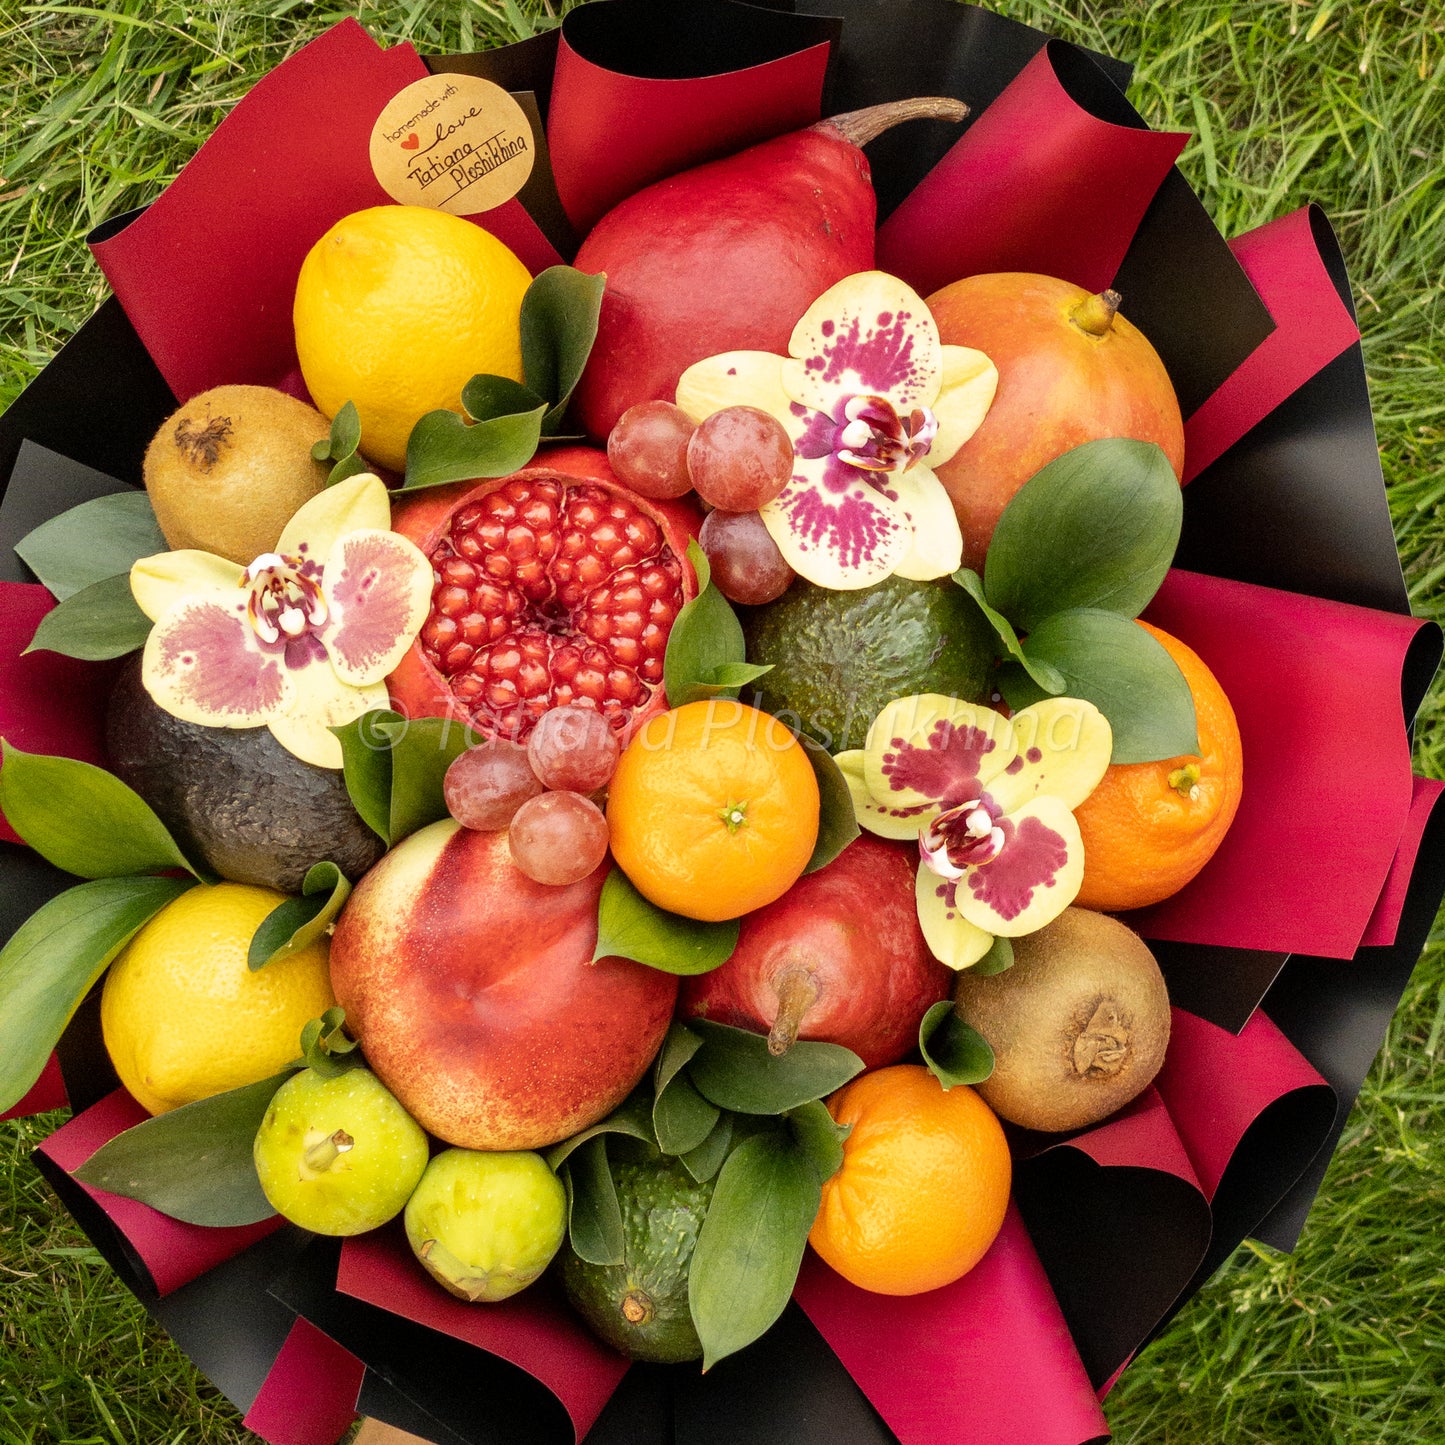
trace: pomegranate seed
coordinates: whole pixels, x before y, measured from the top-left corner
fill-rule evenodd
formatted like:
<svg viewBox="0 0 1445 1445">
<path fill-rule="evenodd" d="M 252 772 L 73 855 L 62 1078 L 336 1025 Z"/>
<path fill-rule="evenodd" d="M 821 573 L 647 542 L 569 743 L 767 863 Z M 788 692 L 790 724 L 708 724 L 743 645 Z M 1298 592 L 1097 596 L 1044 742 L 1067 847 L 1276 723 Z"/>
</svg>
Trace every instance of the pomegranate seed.
<svg viewBox="0 0 1445 1445">
<path fill-rule="evenodd" d="M 471 599 L 465 588 L 454 586 L 443 586 L 437 593 L 434 600 L 434 608 L 447 617 L 460 618 L 465 612 Z"/>
<path fill-rule="evenodd" d="M 452 673 L 463 671 L 471 661 L 475 651 L 472 646 L 465 642 L 460 642 L 453 645 L 446 653 L 444 659 L 446 670 Z"/>
</svg>

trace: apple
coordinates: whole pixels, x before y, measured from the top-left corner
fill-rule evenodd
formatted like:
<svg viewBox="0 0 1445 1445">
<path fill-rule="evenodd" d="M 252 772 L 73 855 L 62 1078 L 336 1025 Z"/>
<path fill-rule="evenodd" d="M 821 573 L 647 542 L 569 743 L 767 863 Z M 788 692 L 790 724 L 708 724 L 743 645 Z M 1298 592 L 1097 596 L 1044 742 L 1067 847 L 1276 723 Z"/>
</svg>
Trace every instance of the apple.
<svg viewBox="0 0 1445 1445">
<path fill-rule="evenodd" d="M 372 1069 L 427 1131 L 450 1144 L 485 1150 L 536 1149 L 560 1141 L 595 1122 L 619 1105 L 645 1073 L 665 1036 L 676 998 L 677 978 L 623 958 L 594 961 L 598 902 L 608 863 L 573 885 L 544 885 L 527 878 L 511 860 L 507 832 L 469 831 L 448 818 L 421 830 L 398 845 L 357 884 L 338 920 L 330 951 L 332 987 Z"/>
<path fill-rule="evenodd" d="M 565 1234 L 567 1210 L 565 1188 L 539 1154 L 523 1151 L 489 1153 L 453 1148 L 434 1157 L 406 1207 L 405 1226 L 411 1248 L 428 1272 L 453 1295 L 471 1302 L 503 1300 L 538 1279 L 555 1255 Z"/>
<path fill-rule="evenodd" d="M 372 1072 L 358 1067 L 329 1078 L 308 1067 L 288 1079 L 273 1096 L 253 1145 L 253 1157 L 262 1189 L 272 1206 L 289 1221 L 314 1233 L 337 1236 L 355 1235 L 380 1227 L 401 1212 L 427 1165 L 429 1150 L 426 1134 Z"/>
</svg>

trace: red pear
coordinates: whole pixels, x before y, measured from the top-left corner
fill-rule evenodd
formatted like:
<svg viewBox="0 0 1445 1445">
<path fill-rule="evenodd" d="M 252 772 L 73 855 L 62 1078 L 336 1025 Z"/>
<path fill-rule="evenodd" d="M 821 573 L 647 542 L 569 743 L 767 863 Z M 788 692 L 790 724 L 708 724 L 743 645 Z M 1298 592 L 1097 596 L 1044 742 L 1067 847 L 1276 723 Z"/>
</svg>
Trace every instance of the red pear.
<svg viewBox="0 0 1445 1445">
<path fill-rule="evenodd" d="M 330 953 L 332 986 L 372 1069 L 422 1127 L 447 1143 L 480 1150 L 536 1149 L 562 1140 L 602 1118 L 623 1100 L 647 1070 L 667 1031 L 677 992 L 676 978 L 628 960 L 607 957 L 593 964 L 597 906 L 606 866 L 576 884 L 549 887 L 529 880 L 511 861 L 506 832 L 469 831 L 448 820 L 424 828 L 391 851 L 356 887 L 338 921 Z"/>
<path fill-rule="evenodd" d="M 684 980 L 680 1013 L 769 1034 L 770 1051 L 781 1055 L 798 1038 L 840 1043 L 856 1052 L 870 1069 L 898 1061 L 916 1045 L 919 1023 L 930 1006 L 948 997 L 955 975 L 928 952 L 918 923 L 915 898 L 916 850 L 864 834 L 827 867 L 804 877 L 778 901 L 743 918 L 738 946 L 729 961 L 711 973 Z"/>
<path fill-rule="evenodd" d="M 657 182 L 628 198 L 601 219 L 585 240 L 574 263 L 579 270 L 607 275 L 597 339 L 575 396 L 576 414 L 589 434 L 605 439 L 623 412 L 643 400 L 673 400 L 678 379 L 688 365 L 731 350 L 752 349 L 785 354 L 793 328 L 814 300 L 838 281 L 874 265 L 876 199 L 862 145 L 894 124 L 917 116 L 960 120 L 968 108 L 949 99 L 899 102 L 839 116 Z"/>
</svg>

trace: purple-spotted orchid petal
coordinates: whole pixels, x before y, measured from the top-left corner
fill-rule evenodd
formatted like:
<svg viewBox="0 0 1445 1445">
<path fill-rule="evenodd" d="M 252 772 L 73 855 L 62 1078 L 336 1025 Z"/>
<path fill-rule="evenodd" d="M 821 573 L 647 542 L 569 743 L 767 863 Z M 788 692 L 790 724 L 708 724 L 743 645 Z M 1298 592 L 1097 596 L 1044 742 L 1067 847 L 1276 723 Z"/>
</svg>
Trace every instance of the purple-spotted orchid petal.
<svg viewBox="0 0 1445 1445">
<path fill-rule="evenodd" d="M 920 924 L 932 953 L 952 968 L 970 967 L 986 954 L 995 936 L 1015 937 L 1034 932 L 1056 918 L 1077 896 L 1084 870 L 1083 841 L 1072 811 L 1097 787 L 1110 761 L 1113 733 L 1096 706 L 1081 699 L 1049 698 L 1008 718 L 990 708 L 934 694 L 897 699 L 882 710 L 870 728 L 863 749 L 838 755 L 860 825 L 887 838 L 917 838 L 920 862 L 915 890 Z"/>
<path fill-rule="evenodd" d="M 156 703 L 176 716 L 201 725 L 234 728 L 268 726 L 281 744 L 304 761 L 330 769 L 342 766 L 341 746 L 329 729 L 387 702 L 383 680 L 407 650 L 426 617 L 433 581 L 430 563 L 413 543 L 389 530 L 389 496 L 379 478 L 364 473 L 328 489 L 302 507 L 283 530 L 276 549 L 243 568 L 205 553 L 185 550 L 142 559 L 132 569 L 131 584 L 138 603 L 155 622 L 143 655 L 142 680 Z"/>
<path fill-rule="evenodd" d="M 926 581 L 957 570 L 963 545 L 953 506 L 931 469 L 954 454 L 983 420 L 997 388 L 997 370 L 981 352 L 941 344 L 936 323 L 919 295 L 895 277 L 872 270 L 844 278 L 815 301 L 793 331 L 788 360 L 759 352 L 733 352 L 705 359 L 686 370 L 677 386 L 676 402 L 698 422 L 727 406 L 754 405 L 781 420 L 796 451 L 794 473 L 779 497 L 759 510 L 768 531 L 793 569 L 815 584 L 842 590 L 864 588 L 892 574 Z"/>
<path fill-rule="evenodd" d="M 873 801 L 896 817 L 912 819 L 915 834 L 945 810 L 976 799 L 992 779 L 1012 763 L 1015 755 L 1009 721 L 993 709 L 934 694 L 898 698 L 883 709 L 869 729 L 864 748 L 864 778 Z"/>
</svg>

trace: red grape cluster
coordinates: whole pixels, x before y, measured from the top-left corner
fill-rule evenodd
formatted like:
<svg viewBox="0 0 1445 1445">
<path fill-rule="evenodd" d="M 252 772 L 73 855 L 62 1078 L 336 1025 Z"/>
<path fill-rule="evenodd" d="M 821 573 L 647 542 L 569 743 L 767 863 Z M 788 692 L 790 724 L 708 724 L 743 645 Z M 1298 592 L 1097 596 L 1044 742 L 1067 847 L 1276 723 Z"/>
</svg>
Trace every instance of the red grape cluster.
<svg viewBox="0 0 1445 1445">
<path fill-rule="evenodd" d="M 676 498 L 693 489 L 710 509 L 698 538 L 712 570 L 712 581 L 729 601 L 755 606 L 777 599 L 795 579 L 757 511 L 780 494 L 792 475 L 794 451 L 784 427 L 767 412 L 748 406 L 728 407 L 697 424 L 679 407 L 663 401 L 648 401 L 629 408 L 613 428 L 607 446 L 609 462 L 619 479 L 641 495 L 656 499 Z"/>
<path fill-rule="evenodd" d="M 601 864 L 608 850 L 609 832 L 605 815 L 589 795 L 607 786 L 621 753 L 617 736 L 600 712 L 577 706 L 561 706 L 543 713 L 525 746 L 498 738 L 460 754 L 449 767 L 444 780 L 444 795 L 450 813 L 462 826 L 483 832 L 508 828 L 510 853 L 519 870 L 538 883 L 561 886 L 579 881 Z"/>
</svg>

